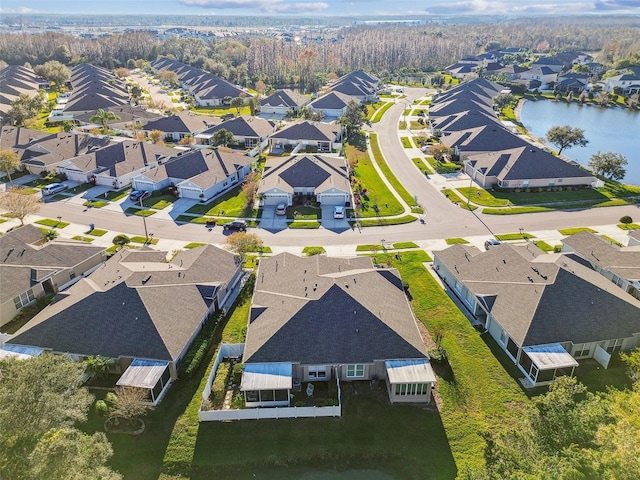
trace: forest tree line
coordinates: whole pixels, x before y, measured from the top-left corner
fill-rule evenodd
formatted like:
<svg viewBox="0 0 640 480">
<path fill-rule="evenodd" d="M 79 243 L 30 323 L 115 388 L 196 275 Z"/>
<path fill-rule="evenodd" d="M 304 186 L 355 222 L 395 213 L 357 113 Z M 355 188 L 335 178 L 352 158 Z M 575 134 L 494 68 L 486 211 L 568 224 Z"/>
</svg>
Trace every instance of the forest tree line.
<svg viewBox="0 0 640 480">
<path fill-rule="evenodd" d="M 131 67 L 132 61 L 141 59 L 152 61 L 163 54 L 223 77 L 234 83 L 252 87 L 258 80 L 270 85 L 299 85 L 302 89 L 314 90 L 323 84 L 329 74 L 340 75 L 353 70 L 364 69 L 384 79 L 401 79 L 416 72 L 435 72 L 465 56 L 473 55 L 492 48 L 522 47 L 539 53 L 572 50 L 594 53 L 597 61 L 609 65 L 640 52 L 640 28 L 628 25 L 600 26 L 572 24 L 530 24 L 520 23 L 409 26 L 397 25 L 371 26 L 353 26 L 339 30 L 334 38 L 318 43 L 301 44 L 273 37 L 255 36 L 209 39 L 172 37 L 162 40 L 148 33 L 115 34 L 96 39 L 90 39 L 54 32 L 38 34 L 0 34 L 0 61 L 12 64 L 36 66 L 50 60 L 56 60 L 66 65 L 88 62 L 108 68 Z"/>
</svg>

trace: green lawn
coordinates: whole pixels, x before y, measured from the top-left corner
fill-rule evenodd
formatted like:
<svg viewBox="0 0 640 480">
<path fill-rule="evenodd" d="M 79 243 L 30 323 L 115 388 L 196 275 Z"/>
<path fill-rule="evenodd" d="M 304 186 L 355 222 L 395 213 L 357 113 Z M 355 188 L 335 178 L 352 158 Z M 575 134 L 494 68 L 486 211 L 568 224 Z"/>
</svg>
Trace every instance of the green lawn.
<svg viewBox="0 0 640 480">
<path fill-rule="evenodd" d="M 393 248 L 396 249 L 406 249 L 417 248 L 419 247 L 416 243 L 412 242 L 398 242 L 393 244 Z"/>
<path fill-rule="evenodd" d="M 123 190 L 119 191 L 110 191 L 106 193 L 105 199 L 111 201 L 116 201 L 121 199 L 127 196 L 130 192 L 129 190 Z"/>
<path fill-rule="evenodd" d="M 94 228 L 94 229 L 88 232 L 88 234 L 93 236 L 100 237 L 104 236 L 104 235 L 109 231 L 105 230 Z"/>
<path fill-rule="evenodd" d="M 577 227 L 575 228 L 559 229 L 558 232 L 563 235 L 571 235 L 582 232 L 597 233 L 597 231 L 588 227 Z"/>
<path fill-rule="evenodd" d="M 625 230 L 635 230 L 640 229 L 640 224 L 634 223 L 630 223 L 628 224 L 619 224 L 617 225 L 620 229 Z"/>
<path fill-rule="evenodd" d="M 615 245 L 622 248 L 623 244 L 610 237 L 606 235 L 601 235 L 602 239 L 603 238 L 613 245 Z"/>
<path fill-rule="evenodd" d="M 401 137 L 400 139 L 402 144 L 404 148 L 412 148 L 414 147 L 411 141 L 408 137 Z"/>
<path fill-rule="evenodd" d="M 533 240 L 533 243 L 540 249 L 545 252 L 550 252 L 554 251 L 554 247 L 547 243 L 547 242 L 540 240 Z"/>
<path fill-rule="evenodd" d="M 147 238 L 143 236 L 134 236 L 130 238 L 131 243 L 144 244 L 150 244 L 155 245 L 158 243 L 158 239 L 156 238 L 151 237 Z"/>
<path fill-rule="evenodd" d="M 412 207 L 417 205 L 415 199 L 405 188 L 393 173 L 387 163 L 383 156 L 377 139 L 377 135 L 372 133 L 370 136 L 371 147 L 377 164 L 387 179 L 396 191 L 407 204 Z"/>
<path fill-rule="evenodd" d="M 402 217 L 388 218 L 363 218 L 360 222 L 361 227 L 382 226 L 394 225 L 398 225 L 410 223 L 417 221 L 417 217 L 410 215 L 400 216 Z"/>
<path fill-rule="evenodd" d="M 295 221 L 288 224 L 288 228 L 291 229 L 317 229 L 321 226 L 320 222 L 308 221 Z"/>
<path fill-rule="evenodd" d="M 469 243 L 466 239 L 458 237 L 451 237 L 453 238 L 448 238 L 444 241 L 446 241 L 447 245 L 462 244 L 467 244 Z"/>
<path fill-rule="evenodd" d="M 192 242 L 184 246 L 185 249 L 191 249 L 196 248 L 207 245 L 206 243 Z"/>
<path fill-rule="evenodd" d="M 364 205 L 362 211 L 363 217 L 370 217 L 378 215 L 371 207 L 378 204 L 379 210 L 379 215 L 384 216 L 395 215 L 401 214 L 403 210 L 402 206 L 392 194 L 379 176 L 366 152 L 361 151 L 350 145 L 346 145 L 346 151 L 347 157 L 350 161 L 355 158 L 358 159 L 354 174 L 355 178 L 367 189 L 367 196 L 368 200 Z"/>
<path fill-rule="evenodd" d="M 188 209 L 187 213 L 202 215 L 236 218 L 260 218 L 261 214 L 261 210 L 247 208 L 245 199 L 241 192 L 241 187 L 237 186 L 212 201 L 205 204 L 197 204 Z"/>
<path fill-rule="evenodd" d="M 376 123 L 380 121 L 385 112 L 392 106 L 394 105 L 394 102 L 388 102 L 383 104 L 383 106 L 379 108 L 373 116 L 371 120 L 372 123 Z"/>
<path fill-rule="evenodd" d="M 322 219 L 322 209 L 320 208 L 308 206 L 295 206 L 287 209 L 287 219 L 292 220 L 310 220 L 314 221 Z"/>
<path fill-rule="evenodd" d="M 67 222 L 63 222 L 56 219 L 51 219 L 48 218 L 40 220 L 34 222 L 34 223 L 45 226 L 53 228 L 57 228 L 61 229 L 66 227 L 70 224 Z"/>
<path fill-rule="evenodd" d="M 518 240 L 526 240 L 530 238 L 534 238 L 532 234 L 525 232 L 521 232 L 523 233 L 516 233 L 500 234 L 495 236 L 496 239 L 501 241 Z"/>
<path fill-rule="evenodd" d="M 490 336 L 479 334 L 441 288 L 422 263 L 430 260 L 426 253 L 417 251 L 404 252 L 401 261 L 394 260 L 394 266 L 399 269 L 404 282 L 409 284 L 412 298 L 411 303 L 417 319 L 424 323 L 432 334 L 437 331 L 443 334 L 442 345 L 447 350 L 450 360 L 451 370 L 439 368 L 437 372 L 439 377 L 438 388 L 443 400 L 443 406 L 440 413 L 448 441 L 459 472 L 468 467 L 476 467 L 483 464 L 484 441 L 479 433 L 496 427 L 510 425 L 518 414 L 518 408 L 528 401 L 512 375 L 516 370 L 512 364 L 499 361 L 496 355 L 506 358 Z"/>
<path fill-rule="evenodd" d="M 77 240 L 89 243 L 94 241 L 96 239 L 94 238 L 77 235 L 72 237 L 73 240 Z"/>
<path fill-rule="evenodd" d="M 109 202 L 108 201 L 98 200 L 88 200 L 83 203 L 83 206 L 85 206 L 89 208 L 101 208 L 109 204 Z"/>
<path fill-rule="evenodd" d="M 442 192 L 451 202 L 456 204 L 462 208 L 472 211 L 479 207 L 472 204 L 470 204 L 465 200 L 458 196 L 455 190 L 451 189 L 443 189 Z"/>
<path fill-rule="evenodd" d="M 95 186 L 96 185 L 94 185 L 90 183 L 83 183 L 78 185 L 67 190 L 65 191 L 72 194 L 78 194 L 86 191 Z"/>
<path fill-rule="evenodd" d="M 428 171 L 428 173 L 433 173 L 433 169 L 423 158 L 415 157 L 416 158 L 412 158 L 412 161 L 421 172 Z"/>
<path fill-rule="evenodd" d="M 157 210 L 161 210 L 173 204 L 177 199 L 174 195 L 155 194 L 143 200 L 143 205 L 148 208 L 151 208 Z"/>
<path fill-rule="evenodd" d="M 138 216 L 147 217 L 152 215 L 156 213 L 156 210 L 141 209 L 134 207 L 130 207 L 125 210 L 126 215 L 134 215 Z"/>
<path fill-rule="evenodd" d="M 311 256 L 316 255 L 325 254 L 326 252 L 325 248 L 321 246 L 305 246 L 302 251 L 303 255 Z"/>
</svg>

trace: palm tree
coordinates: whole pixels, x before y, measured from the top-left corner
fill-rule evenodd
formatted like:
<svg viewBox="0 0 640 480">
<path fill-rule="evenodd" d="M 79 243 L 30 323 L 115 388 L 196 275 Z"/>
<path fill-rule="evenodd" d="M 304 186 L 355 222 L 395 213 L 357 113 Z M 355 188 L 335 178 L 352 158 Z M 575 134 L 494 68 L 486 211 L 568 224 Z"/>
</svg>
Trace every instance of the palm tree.
<svg viewBox="0 0 640 480">
<path fill-rule="evenodd" d="M 102 109 L 98 109 L 95 115 L 90 118 L 90 122 L 99 123 L 102 125 L 102 129 L 103 133 L 107 133 L 107 125 L 108 121 L 115 120 L 121 120 L 117 115 L 110 111 Z"/>
</svg>

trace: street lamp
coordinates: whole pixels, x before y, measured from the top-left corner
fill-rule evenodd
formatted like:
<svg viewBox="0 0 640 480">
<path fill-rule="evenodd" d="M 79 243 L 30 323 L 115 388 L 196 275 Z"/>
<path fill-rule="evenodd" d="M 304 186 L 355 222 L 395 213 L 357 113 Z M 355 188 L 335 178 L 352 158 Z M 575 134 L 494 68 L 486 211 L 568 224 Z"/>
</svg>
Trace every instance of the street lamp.
<svg viewBox="0 0 640 480">
<path fill-rule="evenodd" d="M 145 246 L 147 242 L 148 243 L 149 238 L 146 221 L 146 218 L 143 211 L 141 211 L 141 216 L 142 216 L 145 234 Z M 141 197 L 139 200 L 141 209 L 143 209 L 143 199 L 141 195 Z"/>
<path fill-rule="evenodd" d="M 473 176 L 469 173 L 468 172 L 470 180 L 470 181 L 467 198 L 467 209 L 470 210 L 470 200 L 472 185 L 473 180 Z"/>
<path fill-rule="evenodd" d="M 57 223 L 56 227 L 58 227 L 59 226 L 61 222 L 62 216 L 57 216 L 58 223 Z"/>
</svg>

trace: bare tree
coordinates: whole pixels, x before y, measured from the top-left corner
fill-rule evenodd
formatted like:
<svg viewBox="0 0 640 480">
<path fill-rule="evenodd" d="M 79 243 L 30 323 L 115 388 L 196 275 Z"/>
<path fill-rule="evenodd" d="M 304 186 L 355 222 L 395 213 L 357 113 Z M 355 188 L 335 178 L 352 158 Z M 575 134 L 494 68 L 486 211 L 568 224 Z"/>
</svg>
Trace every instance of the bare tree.
<svg viewBox="0 0 640 480">
<path fill-rule="evenodd" d="M 24 220 L 28 215 L 37 213 L 40 208 L 39 199 L 34 195 L 29 193 L 24 189 L 20 187 L 12 187 L 6 192 L 0 195 L 0 208 L 6 210 L 8 216 L 19 219 L 22 225 L 24 225 Z"/>
<path fill-rule="evenodd" d="M 256 196 L 258 190 L 259 184 L 259 176 L 257 172 L 253 171 L 246 175 L 243 182 L 242 187 L 242 192 L 245 197 L 246 204 L 249 208 L 252 206 Z"/>
<path fill-rule="evenodd" d="M 148 402 L 149 392 L 147 389 L 136 387 L 116 387 L 116 400 L 111 408 L 110 417 L 118 417 L 124 419 L 130 423 L 135 422 L 141 416 L 147 413 L 153 406 Z"/>
</svg>

